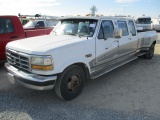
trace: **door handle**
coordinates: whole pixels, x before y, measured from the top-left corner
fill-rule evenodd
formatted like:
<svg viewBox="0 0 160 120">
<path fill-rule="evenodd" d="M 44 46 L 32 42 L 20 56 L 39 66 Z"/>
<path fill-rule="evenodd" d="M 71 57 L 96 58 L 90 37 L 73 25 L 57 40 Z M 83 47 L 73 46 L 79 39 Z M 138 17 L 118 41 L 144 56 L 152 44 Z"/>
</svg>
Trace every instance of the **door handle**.
<svg viewBox="0 0 160 120">
<path fill-rule="evenodd" d="M 128 38 L 128 40 L 133 40 L 130 38 Z"/>
<path fill-rule="evenodd" d="M 18 36 L 11 36 L 11 39 L 18 38 Z"/>
</svg>

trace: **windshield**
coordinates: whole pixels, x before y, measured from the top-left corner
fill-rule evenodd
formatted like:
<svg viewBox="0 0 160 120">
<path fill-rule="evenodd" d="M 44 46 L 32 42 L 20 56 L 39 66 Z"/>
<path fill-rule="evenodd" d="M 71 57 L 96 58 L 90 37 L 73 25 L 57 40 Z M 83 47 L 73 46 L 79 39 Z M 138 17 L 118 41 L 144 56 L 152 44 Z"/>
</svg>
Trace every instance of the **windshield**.
<svg viewBox="0 0 160 120">
<path fill-rule="evenodd" d="M 25 28 L 27 28 L 34 27 L 36 23 L 36 21 L 30 21 L 23 26 Z"/>
<path fill-rule="evenodd" d="M 151 18 L 138 18 L 137 23 L 140 24 L 151 24 Z"/>
<path fill-rule="evenodd" d="M 61 20 L 56 27 L 52 32 L 51 34 L 58 35 L 74 35 L 85 36 L 92 37 L 94 33 L 97 23 L 97 20 L 91 19 L 64 19 L 66 20 Z"/>
</svg>

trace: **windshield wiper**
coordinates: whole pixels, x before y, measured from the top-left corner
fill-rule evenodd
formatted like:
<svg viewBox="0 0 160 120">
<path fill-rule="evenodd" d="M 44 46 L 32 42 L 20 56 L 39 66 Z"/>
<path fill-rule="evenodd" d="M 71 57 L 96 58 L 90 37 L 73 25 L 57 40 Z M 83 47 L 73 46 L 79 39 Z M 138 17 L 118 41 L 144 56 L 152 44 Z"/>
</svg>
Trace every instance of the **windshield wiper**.
<svg viewBox="0 0 160 120">
<path fill-rule="evenodd" d="M 77 34 L 72 33 L 68 32 L 65 32 L 65 35 L 70 35 L 77 36 Z"/>
<path fill-rule="evenodd" d="M 88 37 L 91 37 L 91 35 L 79 34 L 77 35 L 81 38 L 82 37 L 87 37 L 88 40 Z"/>
<path fill-rule="evenodd" d="M 85 37 L 89 37 L 91 35 L 77 35 L 81 37 L 81 36 Z"/>
</svg>

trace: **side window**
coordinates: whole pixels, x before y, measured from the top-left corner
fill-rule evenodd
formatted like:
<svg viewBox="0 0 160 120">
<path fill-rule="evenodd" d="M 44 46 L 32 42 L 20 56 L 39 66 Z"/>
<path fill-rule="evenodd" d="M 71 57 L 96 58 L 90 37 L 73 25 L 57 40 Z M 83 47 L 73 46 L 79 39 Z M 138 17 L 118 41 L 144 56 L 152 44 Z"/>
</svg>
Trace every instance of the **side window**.
<svg viewBox="0 0 160 120">
<path fill-rule="evenodd" d="M 108 20 L 103 20 L 101 24 L 101 27 L 99 31 L 98 39 L 109 38 L 113 38 L 114 28 L 112 21 Z"/>
<path fill-rule="evenodd" d="M 136 35 L 136 31 L 133 21 L 129 21 L 129 25 L 131 34 L 134 36 Z"/>
<path fill-rule="evenodd" d="M 124 21 L 117 21 L 118 25 L 118 28 L 122 29 L 122 36 L 126 36 L 129 35 L 129 34 L 126 22 Z"/>
<path fill-rule="evenodd" d="M 7 18 L 0 18 L 0 34 L 9 33 L 15 32 L 14 31 L 14 29 L 13 24 L 11 20 Z"/>
<path fill-rule="evenodd" d="M 36 25 L 35 26 L 36 28 L 45 27 L 44 22 L 42 21 L 38 21 Z"/>
<path fill-rule="evenodd" d="M 101 25 L 98 36 L 98 39 L 104 39 L 103 30 L 102 29 L 102 25 Z"/>
</svg>

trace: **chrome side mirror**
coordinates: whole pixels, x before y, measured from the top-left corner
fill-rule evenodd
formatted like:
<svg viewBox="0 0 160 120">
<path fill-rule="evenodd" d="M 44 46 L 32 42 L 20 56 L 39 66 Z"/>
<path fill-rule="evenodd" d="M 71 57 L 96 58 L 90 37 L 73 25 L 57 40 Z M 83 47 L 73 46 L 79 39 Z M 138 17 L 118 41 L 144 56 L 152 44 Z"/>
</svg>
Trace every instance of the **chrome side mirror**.
<svg viewBox="0 0 160 120">
<path fill-rule="evenodd" d="M 122 36 L 122 29 L 115 29 L 114 32 L 114 38 L 121 38 Z"/>
</svg>

